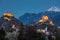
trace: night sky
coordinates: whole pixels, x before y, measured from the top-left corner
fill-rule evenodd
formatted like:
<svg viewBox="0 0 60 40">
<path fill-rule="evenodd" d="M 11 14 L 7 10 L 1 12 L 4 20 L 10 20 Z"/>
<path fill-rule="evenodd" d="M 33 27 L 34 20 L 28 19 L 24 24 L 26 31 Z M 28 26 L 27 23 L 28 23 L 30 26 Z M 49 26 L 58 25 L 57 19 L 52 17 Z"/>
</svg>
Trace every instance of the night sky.
<svg viewBox="0 0 60 40">
<path fill-rule="evenodd" d="M 49 8 L 53 6 L 60 7 L 60 0 L 0 0 L 0 16 L 2 16 L 4 12 L 9 12 L 13 14 L 14 14 L 14 15 L 17 19 L 18 17 L 23 15 L 23 14 L 27 12 L 32 13 L 38 13 L 42 11 L 45 11 Z"/>
</svg>

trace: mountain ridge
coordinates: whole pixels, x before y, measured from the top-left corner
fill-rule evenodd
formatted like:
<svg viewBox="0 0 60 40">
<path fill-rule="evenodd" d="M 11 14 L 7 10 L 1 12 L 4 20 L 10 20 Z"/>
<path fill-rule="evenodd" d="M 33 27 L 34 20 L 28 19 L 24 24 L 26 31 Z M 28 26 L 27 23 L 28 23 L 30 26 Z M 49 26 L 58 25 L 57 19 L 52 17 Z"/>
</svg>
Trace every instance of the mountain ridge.
<svg viewBox="0 0 60 40">
<path fill-rule="evenodd" d="M 58 7 L 52 6 L 54 7 L 49 8 L 48 11 L 52 11 L 59 12 L 60 10 L 60 8 Z"/>
<path fill-rule="evenodd" d="M 40 19 L 41 19 L 42 16 L 45 15 L 49 17 L 50 18 L 48 19 L 53 21 L 55 25 L 60 26 L 59 21 L 60 23 L 59 19 L 60 21 L 59 16 L 60 18 L 60 10 L 59 12 L 51 11 L 44 11 L 46 12 L 41 12 L 37 14 L 33 13 L 35 14 L 32 15 L 29 13 L 28 12 L 29 16 L 25 14 L 23 16 L 19 17 L 19 19 L 22 23 L 26 25 L 26 22 L 28 25 L 30 21 L 30 24 L 34 23 L 35 23 Z M 29 22 L 28 20 L 29 17 Z M 23 22 L 23 20 L 24 20 L 24 21 Z M 34 20 L 36 21 L 33 21 Z M 27 21 L 28 21 L 28 22 L 27 23 Z M 31 23 L 31 22 L 32 22 L 33 23 Z"/>
</svg>

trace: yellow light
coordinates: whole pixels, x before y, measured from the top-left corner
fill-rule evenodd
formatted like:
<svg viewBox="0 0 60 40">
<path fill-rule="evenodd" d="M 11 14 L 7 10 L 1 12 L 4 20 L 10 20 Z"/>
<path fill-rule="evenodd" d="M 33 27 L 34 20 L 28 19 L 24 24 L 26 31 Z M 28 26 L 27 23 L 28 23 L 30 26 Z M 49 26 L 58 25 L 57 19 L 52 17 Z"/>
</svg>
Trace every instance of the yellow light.
<svg viewBox="0 0 60 40">
<path fill-rule="evenodd" d="M 48 16 L 42 16 L 43 21 L 44 20 L 48 20 Z"/>
<path fill-rule="evenodd" d="M 8 20 L 8 18 L 6 17 L 3 18 Z"/>
<path fill-rule="evenodd" d="M 39 20 L 38 22 L 43 22 L 43 20 Z"/>
<path fill-rule="evenodd" d="M 52 21 L 50 21 L 50 25 L 54 25 Z"/>
<path fill-rule="evenodd" d="M 4 19 L 9 21 L 12 20 L 7 17 L 4 17 Z"/>
<path fill-rule="evenodd" d="M 4 13 L 4 16 L 9 17 L 9 16 L 13 16 L 13 14 L 9 13 Z"/>
<path fill-rule="evenodd" d="M 15 26 L 16 25 L 12 25 L 11 29 L 12 27 L 14 30 Z"/>
</svg>

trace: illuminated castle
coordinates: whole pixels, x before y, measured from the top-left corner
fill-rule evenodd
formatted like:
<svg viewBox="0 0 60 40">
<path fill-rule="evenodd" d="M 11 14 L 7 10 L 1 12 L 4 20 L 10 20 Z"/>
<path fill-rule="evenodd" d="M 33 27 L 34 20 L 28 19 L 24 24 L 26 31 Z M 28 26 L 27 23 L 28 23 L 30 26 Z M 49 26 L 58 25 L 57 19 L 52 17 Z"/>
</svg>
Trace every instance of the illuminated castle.
<svg viewBox="0 0 60 40">
<path fill-rule="evenodd" d="M 54 25 L 52 21 L 50 20 L 49 20 L 48 16 L 43 15 L 41 20 L 38 21 L 39 23 L 43 23 L 49 21 L 47 22 L 51 25 Z"/>
<path fill-rule="evenodd" d="M 3 15 L 5 20 L 11 21 L 11 19 L 7 17 L 12 17 L 14 15 L 11 13 L 4 13 L 4 15 Z"/>
</svg>

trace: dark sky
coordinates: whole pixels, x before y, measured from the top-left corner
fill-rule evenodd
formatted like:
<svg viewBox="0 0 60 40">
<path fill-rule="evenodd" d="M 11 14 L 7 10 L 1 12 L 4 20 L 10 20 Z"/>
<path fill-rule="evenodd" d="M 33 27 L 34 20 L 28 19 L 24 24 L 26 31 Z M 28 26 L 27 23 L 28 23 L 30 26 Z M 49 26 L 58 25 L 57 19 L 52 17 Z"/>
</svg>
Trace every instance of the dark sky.
<svg viewBox="0 0 60 40">
<path fill-rule="evenodd" d="M 60 0 L 0 0 L 0 16 L 3 15 L 4 12 L 9 12 L 13 14 L 15 14 L 13 15 L 17 18 L 27 12 L 34 13 L 38 13 L 42 11 L 45 11 L 49 8 L 53 6 L 60 7 Z"/>
</svg>

